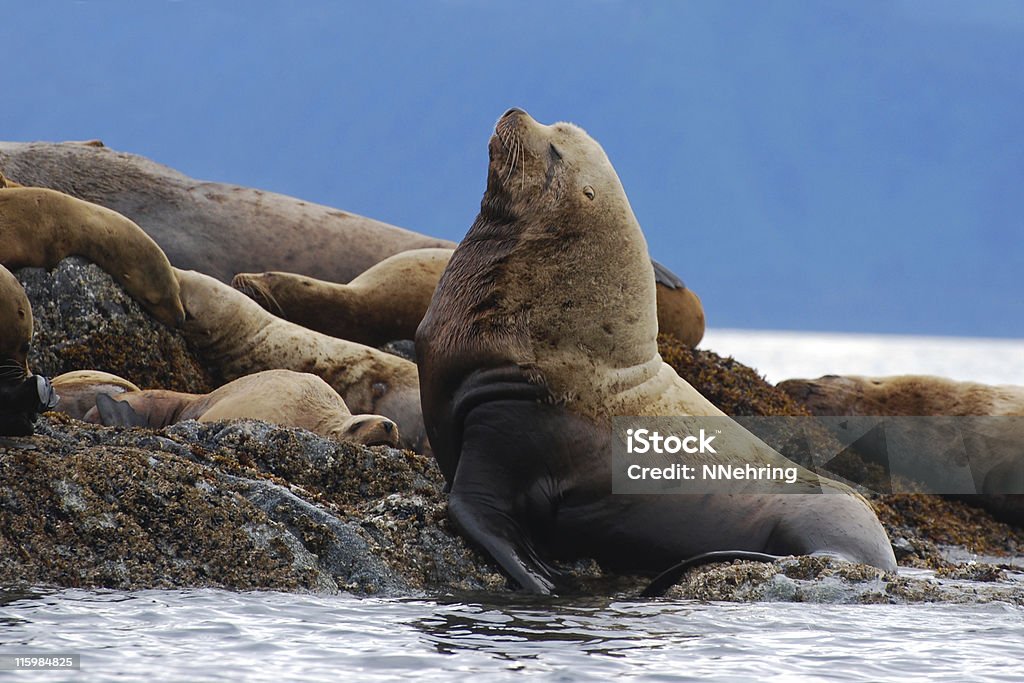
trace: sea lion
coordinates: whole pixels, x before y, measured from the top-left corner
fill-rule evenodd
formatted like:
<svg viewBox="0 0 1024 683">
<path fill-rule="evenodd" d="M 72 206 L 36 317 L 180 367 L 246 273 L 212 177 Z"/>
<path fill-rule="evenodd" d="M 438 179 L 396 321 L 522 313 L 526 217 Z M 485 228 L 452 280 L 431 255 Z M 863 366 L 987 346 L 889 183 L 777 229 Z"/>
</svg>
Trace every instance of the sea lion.
<svg viewBox="0 0 1024 683">
<path fill-rule="evenodd" d="M 101 394 L 111 396 L 128 392 L 142 391 L 138 386 L 128 380 L 113 374 L 96 370 L 81 370 L 61 374 L 52 379 L 53 386 L 60 396 L 60 401 L 55 410 L 82 421 L 86 415 L 96 404 L 96 395 Z"/>
<path fill-rule="evenodd" d="M 194 394 L 163 390 L 147 390 L 97 396 L 97 403 L 85 416 L 85 421 L 108 425 L 140 426 L 159 428 L 182 421 L 192 419 L 205 422 L 239 419 L 257 419 L 284 426 L 302 428 L 327 438 L 370 446 L 381 445 L 398 446 L 400 433 L 393 421 L 381 415 L 353 415 L 337 392 L 318 376 L 286 370 L 268 370 L 239 378 L 207 394 Z"/>
<path fill-rule="evenodd" d="M 398 426 L 403 447 L 423 452 L 428 450 L 420 409 L 417 371 L 413 363 L 367 346 L 327 336 L 273 316 L 240 292 L 213 278 L 200 273 L 175 269 L 180 285 L 187 318 L 182 330 L 190 347 L 228 381 L 263 370 L 284 369 L 312 373 L 322 378 L 338 392 L 351 411 L 358 414 L 380 414 L 392 419 Z"/>
<path fill-rule="evenodd" d="M 879 377 L 826 375 L 817 379 L 793 379 L 780 382 L 777 386 L 805 406 L 815 415 L 846 416 L 1024 416 L 1024 387 L 1008 385 L 988 385 L 971 382 L 962 382 L 934 376 L 910 375 Z"/>
<path fill-rule="evenodd" d="M 114 210 L 139 224 L 164 250 L 172 264 L 180 268 L 197 270 L 228 283 L 236 273 L 282 270 L 336 282 L 346 282 L 390 255 L 411 249 L 454 246 L 453 242 L 433 238 L 361 216 L 279 194 L 229 184 L 200 181 L 145 158 L 88 143 L 0 142 L 0 167 L 9 178 L 26 186 L 49 187 Z"/>
<path fill-rule="evenodd" d="M 0 264 L 0 382 L 20 381 L 30 374 L 28 360 L 33 332 L 33 318 L 31 305 L 21 284 L 7 268 Z"/>
<path fill-rule="evenodd" d="M 0 262 L 8 268 L 35 267 L 51 268 L 69 255 L 80 255 L 90 260 L 108 273 L 155 318 L 171 328 L 183 322 L 184 315 L 177 284 L 167 258 L 154 241 L 130 220 L 111 210 L 53 190 L 37 188 L 9 188 L 0 193 Z"/>
<path fill-rule="evenodd" d="M 454 250 L 436 248 L 413 250 L 394 255 L 375 265 L 347 284 L 339 284 L 285 272 L 243 273 L 236 275 L 231 284 L 272 313 L 297 324 L 329 335 L 377 347 L 393 340 L 412 338 L 427 309 L 436 286 Z M 656 278 L 659 330 L 671 334 L 690 347 L 695 347 L 703 337 L 705 326 L 704 312 L 699 298 L 673 273 L 653 260 Z"/>
<path fill-rule="evenodd" d="M 997 519 L 1020 526 L 1024 524 L 1024 387 L 1012 385 L 987 385 L 932 376 L 914 375 L 879 377 L 826 375 L 817 379 L 790 379 L 776 385 L 819 416 L 914 417 L 952 418 L 945 419 L 886 421 L 883 439 L 861 439 L 856 446 L 863 455 L 891 468 L 898 466 L 904 477 L 927 485 L 929 490 L 942 493 L 987 510 Z M 978 494 L 950 493 L 961 486 L 974 489 Z M 966 467 L 970 469 L 964 480 L 953 478 Z M 839 423 L 828 423 L 836 430 Z"/>
<path fill-rule="evenodd" d="M 21 284 L 6 268 L 0 265 L 0 436 L 25 436 L 33 434 L 33 423 L 37 414 L 53 407 L 57 402 L 57 396 L 48 380 L 44 377 L 32 374 L 28 365 L 28 359 L 33 331 L 33 319 L 31 305 Z"/>
<path fill-rule="evenodd" d="M 892 570 L 896 560 L 885 532 L 865 500 L 847 487 L 802 470 L 787 494 L 614 495 L 612 481 L 612 416 L 712 416 L 730 428 L 733 446 L 717 462 L 791 463 L 728 418 L 667 366 L 658 354 L 655 282 L 645 240 L 614 169 L 599 145 L 573 124 L 540 125 L 519 108 L 502 115 L 490 140 L 487 185 L 478 216 L 446 268 L 416 338 L 424 419 L 434 454 L 450 487 L 449 514 L 462 533 L 485 549 L 523 589 L 550 593 L 556 576 L 547 559 L 590 557 L 613 569 L 660 572 L 685 558 L 722 549 L 776 555 L 826 553 Z M 692 462 L 716 462 L 707 452 Z"/>
</svg>

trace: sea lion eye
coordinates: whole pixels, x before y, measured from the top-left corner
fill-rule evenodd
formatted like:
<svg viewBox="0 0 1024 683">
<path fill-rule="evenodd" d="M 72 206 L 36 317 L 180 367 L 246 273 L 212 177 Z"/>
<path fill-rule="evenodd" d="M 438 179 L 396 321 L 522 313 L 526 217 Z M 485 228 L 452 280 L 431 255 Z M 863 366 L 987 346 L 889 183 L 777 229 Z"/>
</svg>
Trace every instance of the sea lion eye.
<svg viewBox="0 0 1024 683">
<path fill-rule="evenodd" d="M 553 143 L 549 143 L 549 151 L 551 158 L 555 161 L 562 161 L 562 156 L 554 145 Z"/>
<path fill-rule="evenodd" d="M 594 189 L 588 185 L 583 187 L 583 193 L 591 200 L 595 199 L 595 194 Z"/>
</svg>

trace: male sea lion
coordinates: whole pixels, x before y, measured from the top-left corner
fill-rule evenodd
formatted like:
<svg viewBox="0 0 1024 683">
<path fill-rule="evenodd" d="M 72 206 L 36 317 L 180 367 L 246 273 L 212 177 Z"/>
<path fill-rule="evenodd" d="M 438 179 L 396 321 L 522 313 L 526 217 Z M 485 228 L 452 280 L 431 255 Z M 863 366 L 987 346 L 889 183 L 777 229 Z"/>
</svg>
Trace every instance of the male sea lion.
<svg viewBox="0 0 1024 683">
<path fill-rule="evenodd" d="M 243 294 L 209 276 L 194 272 L 174 269 L 179 281 L 187 319 L 182 329 L 188 343 L 204 360 L 228 381 L 263 370 L 284 369 L 312 373 L 322 378 L 338 392 L 351 411 L 358 414 L 380 414 L 392 419 L 399 427 L 402 446 L 421 452 L 428 450 L 420 408 L 417 372 L 413 363 L 367 346 L 327 336 L 273 316 Z"/>
<path fill-rule="evenodd" d="M 0 436 L 24 436 L 33 434 L 33 423 L 36 415 L 54 406 L 57 402 L 57 396 L 47 378 L 31 374 L 27 360 L 33 332 L 33 321 L 31 305 L 21 284 L 6 268 L 0 265 Z"/>
<path fill-rule="evenodd" d="M 80 370 L 61 374 L 52 379 L 53 386 L 60 396 L 60 401 L 55 410 L 82 421 L 91 408 L 95 408 L 97 395 L 102 394 L 110 396 L 124 393 L 142 391 L 139 387 L 128 380 L 113 374 L 96 370 Z"/>
<path fill-rule="evenodd" d="M 381 415 L 353 415 L 337 392 L 316 375 L 285 370 L 268 370 L 239 378 L 207 394 L 194 394 L 162 390 L 148 390 L 98 395 L 96 405 L 85 417 L 86 421 L 109 425 L 142 426 L 158 428 L 189 419 L 208 422 L 237 419 L 257 419 L 284 426 L 302 428 L 328 438 L 366 445 L 399 445 L 399 432 L 394 422 Z"/>
<path fill-rule="evenodd" d="M 68 255 L 84 256 L 107 272 L 132 296 L 158 320 L 171 327 L 177 326 L 184 318 L 178 287 L 167 258 L 154 241 L 132 222 L 114 211 L 49 189 L 33 188 L 8 188 L 0 193 L 0 263 L 10 268 L 33 267 L 52 268 Z"/>
<path fill-rule="evenodd" d="M 987 510 L 998 520 L 1024 526 L 1024 387 L 1012 385 L 987 385 L 932 376 L 914 375 L 879 377 L 826 375 L 817 379 L 794 379 L 781 382 L 777 385 L 818 416 L 838 416 L 964 418 L 919 420 L 887 421 L 883 439 L 862 439 L 856 444 L 863 455 L 891 467 L 899 466 L 906 478 L 930 485 L 929 490 L 947 494 L 962 486 L 976 490 L 979 495 L 956 493 L 951 496 Z M 961 479 L 954 479 L 956 473 L 966 471 Z"/>
<path fill-rule="evenodd" d="M 896 560 L 886 534 L 865 500 L 844 486 L 800 469 L 791 494 L 612 495 L 612 416 L 718 416 L 718 424 L 731 424 L 732 448 L 716 461 L 792 464 L 730 420 L 666 365 L 658 355 L 655 283 L 646 243 L 616 174 L 600 146 L 572 124 L 540 125 L 518 108 L 503 114 L 491 139 L 487 185 L 479 215 L 448 264 L 416 337 L 424 417 L 434 454 L 450 486 L 449 513 L 460 531 L 487 550 L 520 586 L 542 594 L 552 590 L 554 575 L 546 558 L 592 557 L 616 569 L 661 571 L 687 557 L 719 550 L 785 554 L 826 553 L 892 570 Z M 716 462 L 707 453 L 692 462 Z"/>
<path fill-rule="evenodd" d="M 114 210 L 139 224 L 164 250 L 172 264 L 180 268 L 197 270 L 229 283 L 235 273 L 281 270 L 343 283 L 392 254 L 415 248 L 455 246 L 452 242 L 433 238 L 364 217 L 279 194 L 222 183 L 200 181 L 145 158 L 90 143 L 0 142 L 0 167 L 9 178 L 26 186 L 49 187 Z"/>
<path fill-rule="evenodd" d="M 393 340 L 412 338 L 427 309 L 436 286 L 454 250 L 437 248 L 412 250 L 392 256 L 372 267 L 347 284 L 339 284 L 285 272 L 243 273 L 236 275 L 231 284 L 272 313 L 297 324 L 333 336 L 377 347 Z M 659 330 L 671 334 L 690 347 L 694 347 L 702 338 L 705 328 L 704 314 L 700 300 L 675 274 L 654 261 L 657 290 Z"/>
</svg>

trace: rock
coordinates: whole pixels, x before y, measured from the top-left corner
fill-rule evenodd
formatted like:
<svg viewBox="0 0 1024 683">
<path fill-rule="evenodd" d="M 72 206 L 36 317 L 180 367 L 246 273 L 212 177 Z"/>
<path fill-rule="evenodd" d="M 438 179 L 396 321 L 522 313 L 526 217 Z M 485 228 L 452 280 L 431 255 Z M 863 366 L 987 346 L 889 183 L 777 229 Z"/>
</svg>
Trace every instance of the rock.
<svg viewBox="0 0 1024 683">
<path fill-rule="evenodd" d="M 79 257 L 65 259 L 51 272 L 38 268 L 23 268 L 14 273 L 24 287 L 32 306 L 35 330 L 29 362 L 33 372 L 51 377 L 74 370 L 87 369 L 104 370 L 128 379 L 143 388 L 159 388 L 198 393 L 210 392 L 217 384 L 212 374 L 205 370 L 188 348 L 181 334 L 155 321 L 100 268 Z"/>
<path fill-rule="evenodd" d="M 381 447 L 367 448 L 329 441 L 307 432 L 251 421 L 203 424 L 191 420 L 160 431 L 94 427 L 55 413 L 41 417 L 36 436 L 17 440 L 35 448 L 0 447 L 0 582 L 124 588 L 205 586 L 331 592 L 343 590 L 364 594 L 407 595 L 412 591 L 501 590 L 507 581 L 446 525 L 440 475 L 431 460 L 410 452 Z"/>
<path fill-rule="evenodd" d="M 665 596 L 669 598 L 710 601 L 746 602 L 757 601 L 768 602 L 787 601 L 838 604 L 905 604 L 926 602 L 971 603 L 1005 602 L 1024 606 L 1024 581 L 1010 581 L 1000 568 L 981 564 L 967 570 L 940 572 L 921 572 L 914 575 L 887 573 L 870 566 L 846 563 L 832 558 L 803 556 L 782 559 L 773 563 L 761 563 L 738 561 L 728 564 L 706 565 L 690 571 Z"/>
</svg>

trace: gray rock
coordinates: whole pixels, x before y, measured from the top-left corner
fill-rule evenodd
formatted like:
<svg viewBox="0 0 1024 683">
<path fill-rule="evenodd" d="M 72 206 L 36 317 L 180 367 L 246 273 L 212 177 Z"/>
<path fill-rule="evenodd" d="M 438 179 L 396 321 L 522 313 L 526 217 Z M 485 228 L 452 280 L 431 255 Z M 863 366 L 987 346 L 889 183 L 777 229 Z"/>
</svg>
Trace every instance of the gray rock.
<svg viewBox="0 0 1024 683">
<path fill-rule="evenodd" d="M 14 273 L 25 289 L 32 307 L 35 326 L 32 351 L 28 360 L 34 372 L 51 377 L 74 370 L 87 369 L 103 370 L 123 377 L 145 388 L 161 388 L 200 393 L 208 392 L 216 386 L 214 378 L 189 350 L 181 334 L 158 323 L 107 274 L 97 266 L 79 257 L 65 258 L 52 272 L 37 268 L 23 268 Z"/>
</svg>

